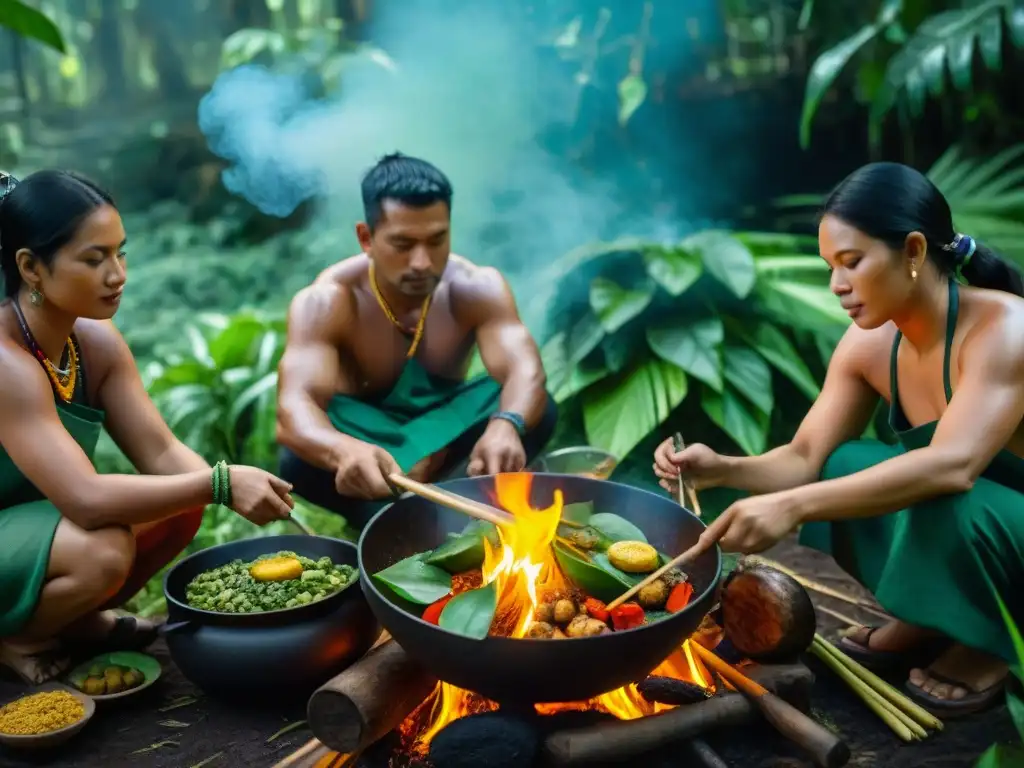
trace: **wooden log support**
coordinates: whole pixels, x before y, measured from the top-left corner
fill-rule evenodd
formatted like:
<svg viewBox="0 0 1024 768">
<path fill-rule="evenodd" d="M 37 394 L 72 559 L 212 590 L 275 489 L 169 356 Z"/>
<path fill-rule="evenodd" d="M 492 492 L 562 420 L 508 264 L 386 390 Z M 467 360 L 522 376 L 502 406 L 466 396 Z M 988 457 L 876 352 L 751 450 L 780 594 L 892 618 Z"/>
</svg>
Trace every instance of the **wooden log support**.
<svg viewBox="0 0 1024 768">
<path fill-rule="evenodd" d="M 399 726 L 426 698 L 435 688 L 437 680 L 411 659 L 396 642 L 390 640 L 373 649 L 359 661 L 323 685 L 312 694 L 307 706 L 307 719 L 315 737 L 331 749 L 344 753 L 364 750 Z"/>
<path fill-rule="evenodd" d="M 546 757 L 553 766 L 580 766 L 603 761 L 622 760 L 678 742 L 696 738 L 721 727 L 733 727 L 756 721 L 760 716 L 758 707 L 740 693 L 726 692 L 704 701 L 684 706 L 658 714 L 632 720 L 608 723 L 590 727 L 561 730 L 548 736 L 543 747 Z M 771 691 L 784 695 L 796 688 L 809 689 L 815 676 L 802 664 L 749 667 L 743 672 Z"/>
</svg>

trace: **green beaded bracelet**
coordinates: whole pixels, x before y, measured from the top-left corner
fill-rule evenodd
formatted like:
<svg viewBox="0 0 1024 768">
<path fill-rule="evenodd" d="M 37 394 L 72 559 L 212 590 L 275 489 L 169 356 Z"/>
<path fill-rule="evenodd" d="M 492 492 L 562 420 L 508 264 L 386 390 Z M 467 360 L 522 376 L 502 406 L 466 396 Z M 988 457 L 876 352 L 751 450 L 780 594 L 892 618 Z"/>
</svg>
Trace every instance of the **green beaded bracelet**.
<svg viewBox="0 0 1024 768">
<path fill-rule="evenodd" d="M 230 483 L 228 470 L 226 462 L 221 460 L 214 466 L 212 478 L 213 503 L 220 505 L 229 505 L 231 496 L 230 491 Z"/>
</svg>

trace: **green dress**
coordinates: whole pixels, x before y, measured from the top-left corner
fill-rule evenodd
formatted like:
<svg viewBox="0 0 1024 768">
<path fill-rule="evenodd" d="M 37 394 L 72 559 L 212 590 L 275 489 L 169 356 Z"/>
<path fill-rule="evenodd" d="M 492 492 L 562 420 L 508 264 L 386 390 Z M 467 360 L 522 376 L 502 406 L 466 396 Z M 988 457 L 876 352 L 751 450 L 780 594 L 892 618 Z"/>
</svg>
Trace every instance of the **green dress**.
<svg viewBox="0 0 1024 768">
<path fill-rule="evenodd" d="M 0 445 L 0 637 L 15 635 L 23 628 L 35 611 L 47 572 L 51 547 L 61 514 L 16 466 L 4 449 Z M 77 387 L 72 402 L 56 401 L 59 417 L 67 430 L 91 460 L 102 429 L 104 413 L 84 404 L 85 383 L 83 378 Z"/>
<path fill-rule="evenodd" d="M 457 438 L 488 419 L 498 406 L 501 389 L 499 383 L 486 374 L 464 382 L 436 376 L 427 371 L 414 357 L 406 361 L 397 381 L 387 394 L 369 399 L 359 399 L 344 395 L 335 395 L 327 405 L 327 415 L 336 430 L 360 440 L 382 447 L 391 454 L 404 472 L 409 471 L 417 462 L 449 445 Z"/>
<path fill-rule="evenodd" d="M 905 622 L 939 631 L 962 644 L 997 655 L 1014 664 L 1017 657 L 994 595 L 999 594 L 1017 623 L 1024 627 L 1024 460 L 1003 449 L 968 492 L 939 497 L 887 515 L 843 521 L 806 523 L 801 530 L 800 543 L 832 555 L 839 565 L 868 588 L 887 611 Z M 851 475 L 905 452 L 929 445 L 938 421 L 911 427 L 901 409 L 897 378 L 897 353 L 902 334 L 896 333 L 891 354 L 891 396 L 889 422 L 900 441 L 893 447 L 874 440 L 856 440 L 843 444 L 830 455 L 821 472 L 822 481 Z M 950 353 L 958 315 L 959 297 L 957 283 L 950 282 L 944 359 L 944 382 L 947 404 L 952 396 L 949 372 Z"/>
</svg>

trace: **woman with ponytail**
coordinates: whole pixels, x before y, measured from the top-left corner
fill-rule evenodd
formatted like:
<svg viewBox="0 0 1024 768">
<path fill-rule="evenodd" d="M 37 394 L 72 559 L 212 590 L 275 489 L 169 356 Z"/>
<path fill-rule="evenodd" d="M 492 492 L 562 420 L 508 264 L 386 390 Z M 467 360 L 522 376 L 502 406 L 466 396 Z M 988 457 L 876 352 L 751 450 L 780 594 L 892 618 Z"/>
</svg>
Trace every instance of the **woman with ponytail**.
<svg viewBox="0 0 1024 768">
<path fill-rule="evenodd" d="M 698 444 L 675 453 L 669 440 L 655 451 L 655 472 L 671 491 L 680 472 L 699 488 L 728 486 L 753 494 L 733 504 L 704 532 L 703 543 L 730 551 L 754 552 L 769 548 L 798 527 L 802 543 L 831 554 L 842 567 L 867 587 L 894 618 L 881 627 L 860 627 L 841 641 L 845 651 L 868 666 L 908 669 L 906 688 L 921 704 L 946 717 L 976 711 L 996 700 L 1016 656 L 999 600 L 1018 624 L 1024 624 L 1024 281 L 1016 269 L 966 233 L 956 232 L 947 200 L 923 174 L 902 164 L 874 163 L 852 173 L 829 196 L 819 228 L 819 249 L 831 272 L 830 287 L 854 321 L 833 353 L 822 391 L 791 442 L 758 457 L 726 457 Z M 895 446 L 859 438 L 875 412 L 879 396 L 889 402 L 889 423 L 900 441 Z"/>
</svg>

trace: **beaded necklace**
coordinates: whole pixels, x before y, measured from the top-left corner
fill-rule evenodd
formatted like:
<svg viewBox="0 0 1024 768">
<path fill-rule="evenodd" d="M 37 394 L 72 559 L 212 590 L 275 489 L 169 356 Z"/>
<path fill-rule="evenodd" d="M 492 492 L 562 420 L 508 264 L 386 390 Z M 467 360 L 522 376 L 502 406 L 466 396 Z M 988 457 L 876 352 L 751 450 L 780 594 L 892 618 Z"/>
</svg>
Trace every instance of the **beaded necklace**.
<svg viewBox="0 0 1024 768">
<path fill-rule="evenodd" d="M 23 337 L 28 348 L 43 366 L 57 395 L 66 403 L 72 400 L 78 380 L 79 360 L 77 346 L 72 335 L 67 338 L 61 361 L 65 365 L 61 368 L 53 364 L 39 346 L 29 328 L 27 322 L 16 297 L 12 303 Z"/>
<path fill-rule="evenodd" d="M 397 318 L 380 291 L 375 276 L 374 264 L 371 262 L 369 269 L 370 285 L 377 302 L 391 323 L 403 334 L 414 336 L 411 345 L 405 358 L 410 359 L 414 356 L 425 330 L 425 324 L 431 301 L 432 295 L 428 295 L 423 302 L 420 317 L 414 330 L 404 326 Z"/>
</svg>

